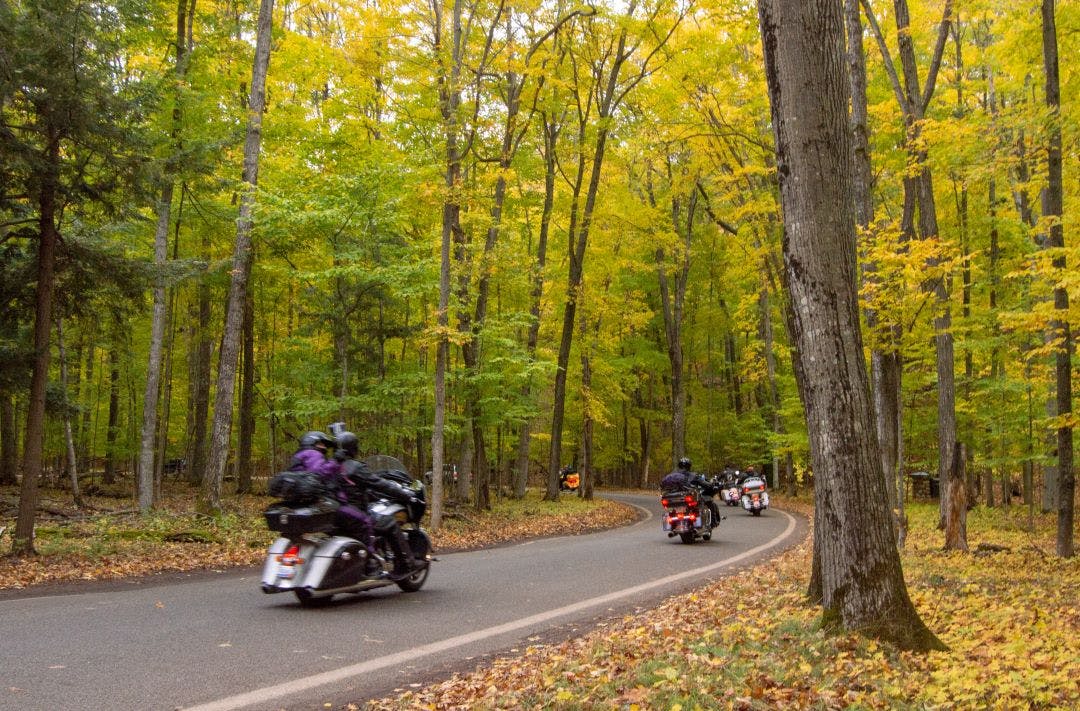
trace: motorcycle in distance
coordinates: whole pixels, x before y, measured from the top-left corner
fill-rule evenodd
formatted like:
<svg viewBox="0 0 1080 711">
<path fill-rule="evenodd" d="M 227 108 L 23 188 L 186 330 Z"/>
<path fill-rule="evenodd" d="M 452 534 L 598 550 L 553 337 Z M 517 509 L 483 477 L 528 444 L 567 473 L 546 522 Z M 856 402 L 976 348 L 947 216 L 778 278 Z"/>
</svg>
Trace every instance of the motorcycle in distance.
<svg viewBox="0 0 1080 711">
<path fill-rule="evenodd" d="M 328 603 L 335 594 L 355 593 L 395 584 L 404 592 L 417 592 L 425 584 L 433 559 L 430 538 L 420 525 L 426 508 L 426 491 L 422 482 L 413 480 L 400 460 L 384 455 L 374 455 L 363 460 L 372 472 L 396 482 L 412 491 L 413 499 L 407 504 L 384 498 L 376 499 L 367 509 L 373 518 L 393 516 L 406 534 L 414 559 L 420 564 L 410 576 L 394 581 L 388 576 L 394 564 L 392 548 L 383 536 L 375 536 L 376 559 L 381 569 L 375 574 L 366 574 L 368 552 L 362 542 L 335 531 L 334 520 L 339 503 L 325 487 L 319 475 L 306 472 L 283 472 L 274 479 L 283 479 L 271 493 L 283 499 L 269 507 L 264 513 L 268 527 L 281 535 L 270 546 L 264 563 L 261 581 L 263 593 L 292 592 L 303 606 L 311 606 Z"/>
<path fill-rule="evenodd" d="M 686 487 L 661 493 L 661 503 L 664 509 L 662 529 L 667 532 L 669 538 L 679 536 L 684 544 L 691 544 L 700 539 L 706 541 L 711 540 L 712 532 L 719 521 L 713 521 L 712 510 L 708 504 L 711 500 L 711 495 L 695 487 Z M 718 482 L 714 478 L 713 483 L 718 486 Z"/>
<path fill-rule="evenodd" d="M 721 498 L 727 506 L 740 506 L 741 489 L 738 483 L 738 472 L 734 470 L 725 470 L 723 474 L 720 478 L 720 494 Z"/>
<path fill-rule="evenodd" d="M 747 478 L 743 481 L 741 488 L 742 491 L 740 500 L 742 507 L 754 516 L 760 516 L 761 512 L 769 507 L 769 495 L 766 489 L 766 482 L 762 477 L 754 475 Z"/>
</svg>

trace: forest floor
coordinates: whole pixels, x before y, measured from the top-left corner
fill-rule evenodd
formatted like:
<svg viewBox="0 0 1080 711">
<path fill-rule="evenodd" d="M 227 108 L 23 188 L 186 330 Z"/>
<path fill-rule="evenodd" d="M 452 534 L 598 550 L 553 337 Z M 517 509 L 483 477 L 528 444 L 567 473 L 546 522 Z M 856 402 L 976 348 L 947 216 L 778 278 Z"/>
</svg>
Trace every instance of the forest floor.
<svg viewBox="0 0 1080 711">
<path fill-rule="evenodd" d="M 34 542 L 37 555 L 21 557 L 0 554 L 0 591 L 87 581 L 116 581 L 157 574 L 222 569 L 260 564 L 275 534 L 268 530 L 261 514 L 274 499 L 255 495 L 223 497 L 223 515 L 212 518 L 195 514 L 194 492 L 184 485 L 171 486 L 161 505 L 147 517 L 140 516 L 130 496 L 85 496 L 82 508 L 76 508 L 67 490 L 42 489 Z M 637 520 L 638 512 L 630 506 L 600 499 L 588 501 L 564 493 L 558 502 L 543 502 L 538 491 L 530 490 L 524 500 L 497 499 L 491 511 L 480 512 L 471 507 L 446 506 L 442 530 L 431 533 L 436 553 L 485 547 L 527 538 L 602 530 Z M 19 491 L 14 487 L 0 487 L 0 551 L 9 551 L 17 515 Z"/>
<path fill-rule="evenodd" d="M 910 532 L 902 557 L 909 595 L 924 622 L 950 650 L 916 655 L 852 633 L 832 634 L 821 628 L 821 609 L 807 603 L 813 538 L 775 559 L 703 587 L 690 594 L 673 596 L 653 610 L 621 618 L 579 638 L 556 644 L 535 646 L 430 687 L 398 690 L 397 696 L 345 705 L 344 711 L 387 711 L 394 709 L 468 710 L 539 708 L 563 710 L 617 709 L 624 711 L 718 709 L 961 709 L 1080 709 L 1080 557 L 1064 560 L 1054 556 L 1055 518 L 1014 506 L 1008 510 L 979 508 L 968 512 L 968 553 L 945 552 L 935 504 L 909 504 Z M 773 502 L 785 509 L 813 515 L 809 504 L 776 496 Z"/>
</svg>

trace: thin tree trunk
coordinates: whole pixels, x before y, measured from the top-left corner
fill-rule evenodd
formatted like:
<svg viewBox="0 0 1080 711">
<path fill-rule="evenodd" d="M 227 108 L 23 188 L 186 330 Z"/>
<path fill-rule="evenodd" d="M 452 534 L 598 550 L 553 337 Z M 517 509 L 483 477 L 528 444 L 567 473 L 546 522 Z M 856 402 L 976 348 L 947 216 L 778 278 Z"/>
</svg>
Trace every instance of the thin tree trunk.
<svg viewBox="0 0 1080 711">
<path fill-rule="evenodd" d="M 272 19 L 274 0 L 261 0 L 258 18 L 255 57 L 253 65 L 247 129 L 244 151 L 243 172 L 236 240 L 219 362 L 210 452 L 199 495 L 198 507 L 201 512 L 217 514 L 221 507 L 221 488 L 230 448 L 234 389 L 238 354 L 240 348 L 243 312 L 253 258 L 252 235 L 252 219 L 258 175 L 262 123 L 265 101 L 265 85 L 270 56 Z"/>
<path fill-rule="evenodd" d="M 252 458 L 253 442 L 255 430 L 254 333 L 254 325 L 255 315 L 253 290 L 248 288 L 245 300 L 244 311 L 240 406 L 239 411 L 240 429 L 238 435 L 237 480 L 237 494 L 246 494 L 251 491 L 254 465 Z"/>
<path fill-rule="evenodd" d="M 430 523 L 432 530 L 438 530 L 442 526 L 443 473 L 445 457 L 446 379 L 449 357 L 449 308 L 451 281 L 451 245 L 460 227 L 460 206 L 457 201 L 456 192 L 460 181 L 461 159 L 458 148 L 457 115 L 460 99 L 459 79 L 462 47 L 462 0 L 454 0 L 451 21 L 452 46 L 451 67 L 440 76 L 440 101 L 446 141 L 444 185 L 446 192 L 443 206 L 440 251 L 440 289 L 437 319 L 437 342 L 434 393 L 434 419 L 432 437 L 432 507 Z M 437 56 L 442 54 L 442 21 L 441 4 L 435 3 L 431 6 L 435 14 L 435 46 Z"/>
<path fill-rule="evenodd" d="M 70 402 L 66 402 L 63 417 L 63 421 L 67 460 L 67 467 L 71 481 L 73 502 L 76 508 L 82 509 L 83 505 L 78 478 L 78 465 L 71 423 Z M 61 374 L 61 387 L 66 401 L 68 400 L 68 374 L 66 352 L 62 326 L 62 319 L 58 318 L 56 322 L 58 351 Z"/>
<path fill-rule="evenodd" d="M 13 485 L 17 483 L 18 465 L 17 438 L 17 421 L 15 408 L 14 397 L 7 392 L 0 392 L 0 484 Z"/>
<path fill-rule="evenodd" d="M 114 333 L 109 350 L 109 398 L 108 421 L 106 436 L 106 457 L 103 484 L 110 486 L 115 484 L 117 469 L 116 445 L 119 431 L 120 388 L 119 345 L 116 341 L 120 338 L 119 333 Z M 119 329 L 118 325 L 115 330 Z"/>
<path fill-rule="evenodd" d="M 530 321 L 528 329 L 526 347 L 529 361 L 535 360 L 539 334 L 547 248 L 554 203 L 556 170 L 555 152 L 560 129 L 559 123 L 545 115 L 543 129 L 543 154 L 545 169 L 544 182 L 545 188 L 536 255 L 532 268 L 532 289 L 530 295 Z M 526 419 L 522 426 L 519 440 L 513 492 L 515 498 L 524 498 L 528 480 L 531 420 Z M 531 392 L 531 381 L 524 386 L 523 395 L 527 402 Z"/>
<path fill-rule="evenodd" d="M 166 177 L 158 203 L 157 212 L 157 223 L 155 231 L 154 265 L 156 270 L 154 287 L 147 375 L 144 397 L 137 478 L 138 506 L 141 513 L 146 515 L 151 509 L 154 502 L 153 474 L 155 450 L 155 436 L 158 426 L 158 406 L 161 382 L 163 343 L 165 335 L 166 315 L 166 292 L 163 273 L 168 257 L 168 231 L 174 188 L 172 177 Z"/>
</svg>

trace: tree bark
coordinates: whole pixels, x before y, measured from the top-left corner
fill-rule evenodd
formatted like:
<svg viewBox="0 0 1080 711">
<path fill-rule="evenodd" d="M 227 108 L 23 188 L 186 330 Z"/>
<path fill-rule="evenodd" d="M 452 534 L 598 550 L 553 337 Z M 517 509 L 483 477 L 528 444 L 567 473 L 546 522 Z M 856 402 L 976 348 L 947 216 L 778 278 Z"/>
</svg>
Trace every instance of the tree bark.
<svg viewBox="0 0 1080 711">
<path fill-rule="evenodd" d="M 888 641 L 903 649 L 922 650 L 944 647 L 922 622 L 909 599 L 893 537 L 885 484 L 874 427 L 858 317 L 856 244 L 851 185 L 851 139 L 847 119 L 848 91 L 844 66 L 844 35 L 840 4 L 826 0 L 760 0 L 759 14 L 777 150 L 782 210 L 785 225 L 784 258 L 794 317 L 794 335 L 805 380 L 803 385 L 815 485 L 817 545 L 820 545 L 820 591 L 826 622 Z"/>
<path fill-rule="evenodd" d="M 451 21 L 451 62 L 439 78 L 440 101 L 446 142 L 444 184 L 446 191 L 442 213 L 442 229 L 440 247 L 440 287 L 436 326 L 437 336 L 434 394 L 434 417 L 432 437 L 432 506 L 430 523 L 432 530 L 438 530 L 442 524 L 443 475 L 445 450 L 446 392 L 446 378 L 449 356 L 449 309 L 451 278 L 451 245 L 460 227 L 460 207 L 456 195 L 460 179 L 461 159 L 458 147 L 457 113 L 460 102 L 459 82 L 461 69 L 462 15 L 463 9 L 462 0 L 454 0 Z M 443 49 L 441 5 L 433 2 L 432 7 L 435 13 L 435 34 L 434 43 L 437 55 L 441 58 Z"/>
<path fill-rule="evenodd" d="M 69 395 L 67 359 L 62 327 L 62 319 L 58 318 L 56 322 L 57 332 L 57 342 L 61 380 L 61 387 L 64 394 L 65 404 L 63 420 L 65 447 L 67 458 L 67 466 L 72 488 L 72 498 L 76 508 L 82 508 L 83 504 L 78 477 L 78 464 L 71 421 L 71 402 Z"/>
<path fill-rule="evenodd" d="M 50 357 L 50 335 L 55 281 L 54 276 L 55 259 L 59 236 L 56 224 L 58 192 L 60 185 L 60 132 L 47 121 L 45 130 L 46 146 L 38 196 L 39 239 L 37 261 L 37 283 L 35 293 L 35 318 L 33 336 L 34 360 L 28 397 L 27 424 L 24 432 L 23 475 L 18 512 L 11 551 L 15 554 L 34 554 L 34 524 L 39 495 L 38 488 L 43 456 L 46 389 Z"/>
<path fill-rule="evenodd" d="M 172 136 L 175 152 L 165 167 L 160 197 L 158 201 L 154 246 L 155 283 L 153 290 L 153 300 L 147 374 L 144 397 L 138 468 L 138 505 L 141 513 L 147 514 L 154 504 L 155 496 L 154 484 L 155 436 L 159 428 L 158 411 L 163 363 L 162 357 L 167 319 L 166 287 L 163 272 L 168 259 L 168 232 L 177 168 L 176 164 L 181 148 L 180 140 L 181 104 L 178 85 L 174 99 Z M 189 48 L 188 22 L 193 18 L 194 0 L 190 0 L 191 4 L 189 13 L 189 0 L 177 0 L 174 77 L 179 84 L 186 73 L 186 58 Z"/>
<path fill-rule="evenodd" d="M 221 489 L 230 449 L 235 379 L 240 342 L 244 307 L 253 258 L 252 235 L 252 218 L 258 174 L 262 122 L 265 103 L 265 85 L 270 56 L 272 19 L 274 0 L 261 0 L 259 12 L 249 105 L 239 212 L 223 338 L 220 352 L 209 457 L 199 493 L 198 508 L 203 513 L 218 514 L 221 507 Z"/>
<path fill-rule="evenodd" d="M 0 395 L 0 484 L 13 485 L 17 483 L 18 464 L 16 415 L 14 397 L 3 391 Z"/>
<path fill-rule="evenodd" d="M 1050 326 L 1056 339 L 1055 368 L 1056 409 L 1059 423 L 1057 427 L 1057 453 L 1059 484 L 1056 548 L 1059 557 L 1070 557 L 1074 556 L 1074 536 L 1073 532 L 1075 477 L 1073 457 L 1073 433 L 1070 421 L 1072 410 L 1071 365 L 1073 346 L 1068 315 L 1069 298 L 1067 289 L 1058 278 L 1054 291 L 1054 306 L 1057 316 Z M 1042 194 L 1042 210 L 1044 217 L 1049 219 L 1048 247 L 1059 250 L 1052 262 L 1054 268 L 1062 274 L 1066 273 L 1066 259 L 1064 255 L 1062 145 L 1059 64 L 1054 0 L 1041 0 L 1043 50 L 1045 75 L 1045 99 L 1050 115 L 1047 143 L 1048 183 Z"/>
<path fill-rule="evenodd" d="M 245 494 L 251 492 L 254 466 L 252 455 L 255 430 L 255 395 L 254 328 L 255 312 L 253 290 L 248 289 L 245 299 L 243 329 L 243 344 L 241 360 L 241 388 L 239 414 L 240 426 L 238 437 L 237 478 L 237 494 Z"/>
</svg>

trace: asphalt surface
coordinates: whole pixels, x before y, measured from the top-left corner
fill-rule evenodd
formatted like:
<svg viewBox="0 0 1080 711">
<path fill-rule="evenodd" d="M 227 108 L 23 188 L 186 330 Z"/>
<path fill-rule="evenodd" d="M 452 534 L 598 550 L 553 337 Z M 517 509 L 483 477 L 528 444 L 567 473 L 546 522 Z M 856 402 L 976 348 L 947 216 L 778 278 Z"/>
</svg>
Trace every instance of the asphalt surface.
<svg viewBox="0 0 1080 711">
<path fill-rule="evenodd" d="M 602 620 L 626 613 L 769 558 L 800 541 L 807 531 L 805 520 L 774 508 L 755 518 L 739 509 L 720 506 L 727 519 L 720 524 L 712 541 L 686 545 L 660 531 L 658 496 L 611 495 L 649 512 L 638 524 L 594 534 L 543 539 L 477 551 L 439 555 L 423 590 L 406 595 L 394 587 L 338 597 L 325 608 L 303 609 L 291 594 L 265 595 L 260 591 L 258 570 L 104 589 L 95 585 L 69 593 L 0 599 L 0 709 L 17 711 L 197 709 L 201 711 L 241 709 L 311 709 L 380 697 L 407 685 L 429 682 L 530 644 L 572 637 Z"/>
</svg>

